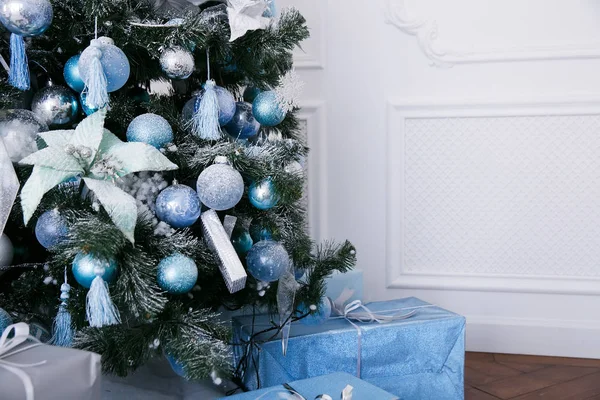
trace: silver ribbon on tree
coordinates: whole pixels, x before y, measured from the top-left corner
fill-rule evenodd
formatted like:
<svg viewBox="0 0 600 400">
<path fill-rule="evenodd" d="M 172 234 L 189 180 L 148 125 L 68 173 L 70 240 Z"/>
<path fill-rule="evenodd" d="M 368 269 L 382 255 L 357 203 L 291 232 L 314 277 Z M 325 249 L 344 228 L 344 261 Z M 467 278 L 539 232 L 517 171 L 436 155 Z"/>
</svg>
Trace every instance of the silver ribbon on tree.
<svg viewBox="0 0 600 400">
<path fill-rule="evenodd" d="M 3 232 L 8 219 L 19 189 L 19 182 L 10 157 L 1 137 L 0 139 L 0 235 Z"/>
</svg>

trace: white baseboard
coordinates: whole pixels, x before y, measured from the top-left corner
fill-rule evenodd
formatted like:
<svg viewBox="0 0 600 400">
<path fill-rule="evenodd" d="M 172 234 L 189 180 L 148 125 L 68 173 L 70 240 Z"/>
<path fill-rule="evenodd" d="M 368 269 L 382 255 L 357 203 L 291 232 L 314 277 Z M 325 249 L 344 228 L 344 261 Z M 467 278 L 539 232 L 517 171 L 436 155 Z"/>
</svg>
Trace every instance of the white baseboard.
<svg viewBox="0 0 600 400">
<path fill-rule="evenodd" d="M 485 317 L 479 316 L 467 317 L 467 338 L 466 345 L 467 351 L 553 356 L 600 359 L 600 323 L 596 321 L 574 320 L 553 320 Z"/>
</svg>

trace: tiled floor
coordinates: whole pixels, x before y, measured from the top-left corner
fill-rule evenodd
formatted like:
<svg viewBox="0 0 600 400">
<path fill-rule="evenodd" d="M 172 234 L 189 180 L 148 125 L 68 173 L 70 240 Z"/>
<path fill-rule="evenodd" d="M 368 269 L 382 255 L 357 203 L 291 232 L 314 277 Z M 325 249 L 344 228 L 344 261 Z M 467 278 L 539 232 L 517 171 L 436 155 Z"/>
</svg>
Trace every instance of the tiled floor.
<svg viewBox="0 0 600 400">
<path fill-rule="evenodd" d="M 509 399 L 526 400 L 540 399 L 547 400 L 578 400 L 591 399 L 600 400 L 600 360 L 578 359 L 482 353 L 467 353 L 465 375 L 465 400 L 505 400 Z"/>
</svg>

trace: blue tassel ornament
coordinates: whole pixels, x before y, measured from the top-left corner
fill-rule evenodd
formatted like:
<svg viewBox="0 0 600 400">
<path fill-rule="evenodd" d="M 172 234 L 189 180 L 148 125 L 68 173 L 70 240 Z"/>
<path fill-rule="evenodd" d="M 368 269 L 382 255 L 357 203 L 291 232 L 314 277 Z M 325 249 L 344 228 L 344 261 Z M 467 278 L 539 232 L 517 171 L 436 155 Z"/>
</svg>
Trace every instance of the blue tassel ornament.
<svg viewBox="0 0 600 400">
<path fill-rule="evenodd" d="M 28 61 L 25 49 L 25 45 L 23 37 L 13 32 L 10 37 L 10 59 L 9 84 L 16 88 L 24 91 L 30 89 L 30 75 L 28 65 Z"/>
<path fill-rule="evenodd" d="M 121 320 L 120 315 L 118 310 L 111 300 L 108 285 L 101 277 L 104 273 L 103 269 L 99 269 L 96 272 L 96 276 L 92 282 L 90 289 L 87 296 L 86 307 L 86 312 L 88 321 L 91 327 L 101 327 L 111 325 L 120 324 Z"/>
<path fill-rule="evenodd" d="M 194 107 L 196 111 L 192 119 L 192 127 L 194 134 L 203 139 L 208 140 L 216 140 L 220 139 L 222 134 L 219 121 L 219 103 L 216 89 L 216 84 L 214 80 L 207 80 L 204 86 L 205 91 L 202 96 L 197 99 L 195 107 Z"/>
<path fill-rule="evenodd" d="M 107 88 L 108 84 L 106 75 L 101 62 L 102 52 L 98 47 L 100 43 L 96 40 L 92 40 L 91 48 L 89 50 L 91 57 L 90 69 L 88 75 L 88 79 L 85 91 L 86 93 L 86 101 L 89 107 L 94 108 L 100 108 L 106 105 L 109 100 Z"/>
<path fill-rule="evenodd" d="M 65 282 L 61 286 L 61 303 L 59 307 L 59 310 L 53 324 L 53 336 L 51 340 L 51 345 L 66 347 L 72 347 L 74 332 L 71 315 L 67 307 L 69 296 L 70 298 L 69 292 L 71 288 L 69 284 Z"/>
</svg>

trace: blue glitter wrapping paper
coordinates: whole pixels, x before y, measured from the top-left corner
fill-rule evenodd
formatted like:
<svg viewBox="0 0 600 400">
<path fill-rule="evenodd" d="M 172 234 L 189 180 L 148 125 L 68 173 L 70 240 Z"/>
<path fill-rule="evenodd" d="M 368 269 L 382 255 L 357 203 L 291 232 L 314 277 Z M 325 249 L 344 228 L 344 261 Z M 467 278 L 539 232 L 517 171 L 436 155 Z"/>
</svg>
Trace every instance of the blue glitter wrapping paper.
<svg viewBox="0 0 600 400">
<path fill-rule="evenodd" d="M 346 385 L 351 385 L 353 388 L 352 396 L 353 400 L 397 400 L 397 397 L 358 378 L 347 373 L 340 372 L 327 375 L 289 383 L 291 387 L 307 399 L 315 399 L 318 395 L 327 394 L 336 400 L 341 398 L 340 396 Z M 221 400 L 233 399 L 238 400 L 256 400 L 258 397 L 260 400 L 291 399 L 294 397 L 289 397 L 289 392 L 282 386 L 273 387 L 223 398 Z"/>
<path fill-rule="evenodd" d="M 464 358 L 465 318 L 459 315 L 429 304 L 414 297 L 404 299 L 370 303 L 366 306 L 373 312 L 403 309 L 410 311 L 414 308 L 418 310 L 413 317 L 384 324 L 354 322 L 362 331 L 361 371 L 360 378 L 403 399 L 426 399 L 447 400 L 464 398 Z M 334 318 L 319 326 L 306 326 L 299 323 L 293 323 L 286 356 L 282 355 L 280 338 L 259 345 L 261 350 L 254 349 L 253 354 L 257 362 L 258 372 L 251 361 L 243 381 L 249 389 L 258 389 L 257 372 L 261 387 L 270 387 L 297 380 L 315 377 L 335 372 L 344 372 L 357 376 L 358 331 L 344 318 Z M 234 341 L 238 343 L 249 338 L 252 327 L 252 316 L 242 316 L 233 318 L 233 329 Z M 269 327 L 269 315 L 257 316 L 255 332 Z M 234 346 L 234 361 L 236 365 L 243 354 L 245 346 Z"/>
</svg>

